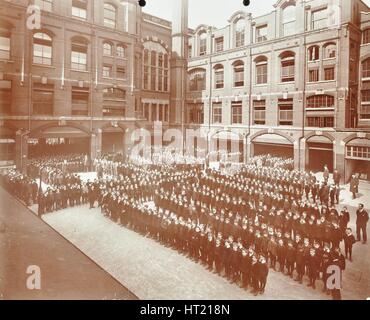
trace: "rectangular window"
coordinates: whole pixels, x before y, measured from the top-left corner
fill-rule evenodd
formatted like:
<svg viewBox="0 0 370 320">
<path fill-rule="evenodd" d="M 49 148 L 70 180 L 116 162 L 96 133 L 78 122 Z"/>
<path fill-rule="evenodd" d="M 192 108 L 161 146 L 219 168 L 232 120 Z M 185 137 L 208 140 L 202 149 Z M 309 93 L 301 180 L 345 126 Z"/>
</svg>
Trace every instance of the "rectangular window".
<svg viewBox="0 0 370 320">
<path fill-rule="evenodd" d="M 86 71 L 87 69 L 87 53 L 85 48 L 80 48 L 79 46 L 72 44 L 71 61 L 71 68 L 74 70 L 82 71 Z"/>
<path fill-rule="evenodd" d="M 158 121 L 161 121 L 162 123 L 163 119 L 163 106 L 162 104 L 158 104 Z"/>
<path fill-rule="evenodd" d="M 207 39 L 206 35 L 202 35 L 200 40 L 199 43 L 199 55 L 201 56 L 206 55 L 207 51 Z"/>
<path fill-rule="evenodd" d="M 104 66 L 103 67 L 103 77 L 107 78 L 111 78 L 112 76 L 112 66 L 106 65 Z"/>
<path fill-rule="evenodd" d="M 319 80 L 319 69 L 313 69 L 309 70 L 309 82 L 318 82 Z"/>
<path fill-rule="evenodd" d="M 166 104 L 164 106 L 164 120 L 165 122 L 169 122 L 169 106 L 170 105 Z"/>
<path fill-rule="evenodd" d="M 151 104 L 151 121 L 156 121 L 158 120 L 157 115 L 157 104 Z"/>
<path fill-rule="evenodd" d="M 0 59 L 9 60 L 10 58 L 10 36 L 1 33 L 1 30 L 0 33 Z"/>
<path fill-rule="evenodd" d="M 156 86 L 157 74 L 157 68 L 153 67 L 151 69 L 151 90 L 156 90 Z"/>
<path fill-rule="evenodd" d="M 335 67 L 328 67 L 324 69 L 325 77 L 325 79 L 326 81 L 335 80 Z"/>
<path fill-rule="evenodd" d="M 11 113 L 11 103 L 12 99 L 11 94 L 12 96 L 11 85 L 10 88 L 0 88 L 0 114 L 3 115 L 10 115 Z"/>
<path fill-rule="evenodd" d="M 267 25 L 263 25 L 263 26 L 256 27 L 256 40 L 255 40 L 257 43 L 267 41 Z"/>
<path fill-rule="evenodd" d="M 105 4 L 104 5 L 104 26 L 111 28 L 116 28 L 116 8 L 112 5 L 107 3 Z"/>
<path fill-rule="evenodd" d="M 312 23 L 311 28 L 314 30 L 325 28 L 328 26 L 328 12 L 327 8 L 322 8 L 324 9 L 317 10 L 312 12 Z"/>
<path fill-rule="evenodd" d="M 281 80 L 283 82 L 290 82 L 294 81 L 295 77 L 295 60 L 294 58 L 290 58 L 292 59 L 284 60 L 281 64 L 282 68 L 281 73 L 282 71 Z"/>
<path fill-rule="evenodd" d="M 203 124 L 204 120 L 204 110 L 202 102 L 197 104 L 190 104 L 189 107 L 190 110 L 189 115 L 189 123 L 198 124 Z"/>
<path fill-rule="evenodd" d="M 363 44 L 369 44 L 370 42 L 370 29 L 367 29 L 363 31 Z"/>
<path fill-rule="evenodd" d="M 353 158 L 370 160 L 370 147 L 362 146 L 347 146 L 347 151 L 346 153 L 348 158 Z"/>
<path fill-rule="evenodd" d="M 168 72 L 169 72 L 168 70 L 164 70 L 164 91 L 167 92 L 169 91 L 168 80 Z"/>
<path fill-rule="evenodd" d="M 192 45 L 189 45 L 188 48 L 188 58 L 191 59 L 192 57 Z"/>
<path fill-rule="evenodd" d="M 240 87 L 244 86 L 244 65 L 239 65 L 234 67 L 234 87 Z"/>
<path fill-rule="evenodd" d="M 263 63 L 258 63 L 256 66 L 256 84 L 266 84 L 268 79 L 267 78 L 268 75 L 267 72 L 268 67 L 267 62 L 261 62 Z"/>
<path fill-rule="evenodd" d="M 370 59 L 366 59 L 362 64 L 362 78 L 370 78 Z"/>
<path fill-rule="evenodd" d="M 215 39 L 215 42 L 216 52 L 222 52 L 224 49 L 224 39 L 223 37 L 219 37 Z"/>
<path fill-rule="evenodd" d="M 150 105 L 149 103 L 145 103 L 144 106 L 144 117 L 146 120 L 150 120 L 150 113 L 149 108 L 150 110 Z"/>
<path fill-rule="evenodd" d="M 370 105 L 362 104 L 360 107 L 360 119 L 365 120 L 369 120 L 370 118 Z"/>
<path fill-rule="evenodd" d="M 232 124 L 242 124 L 242 102 L 232 102 L 232 107 L 231 105 L 232 111 Z"/>
<path fill-rule="evenodd" d="M 119 79 L 126 79 L 126 68 L 124 67 L 117 67 L 116 72 L 116 77 Z"/>
<path fill-rule="evenodd" d="M 370 103 L 370 91 L 369 89 L 367 90 L 362 90 L 361 93 L 361 101 L 365 103 Z"/>
<path fill-rule="evenodd" d="M 215 87 L 216 89 L 223 88 L 224 86 L 224 73 L 223 68 L 220 68 L 215 70 Z"/>
<path fill-rule="evenodd" d="M 108 106 L 104 106 L 103 109 L 103 116 L 106 117 L 125 117 L 125 109 L 124 107 Z"/>
<path fill-rule="evenodd" d="M 212 113 L 213 117 L 213 122 L 214 124 L 218 124 L 222 123 L 222 105 L 219 101 L 218 103 L 213 103 Z"/>
<path fill-rule="evenodd" d="M 81 88 L 76 87 L 72 87 L 72 115 L 79 116 L 87 116 L 88 114 L 89 94 L 88 90 L 84 90 Z"/>
<path fill-rule="evenodd" d="M 253 120 L 254 124 L 260 125 L 264 125 L 266 122 L 266 101 L 264 100 L 260 100 L 262 101 L 254 101 L 253 106 L 254 112 L 253 116 Z"/>
<path fill-rule="evenodd" d="M 333 128 L 334 126 L 334 117 L 307 117 L 307 126 L 310 127 L 317 127 L 322 128 L 326 127 Z"/>
<path fill-rule="evenodd" d="M 34 39 L 33 50 L 33 63 L 37 64 L 50 65 L 52 64 L 52 48 L 51 43 L 47 43 L 42 40 L 38 39 Z"/>
<path fill-rule="evenodd" d="M 81 19 L 86 20 L 87 18 L 87 1 L 85 0 L 73 0 L 72 3 L 72 16 Z"/>
<path fill-rule="evenodd" d="M 53 6 L 53 0 L 35 0 L 34 4 L 40 7 L 41 10 L 45 11 L 52 12 Z"/>
<path fill-rule="evenodd" d="M 293 125 L 293 99 L 287 99 L 285 100 L 279 99 L 279 125 Z"/>
<path fill-rule="evenodd" d="M 52 85 L 35 84 L 33 90 L 33 114 L 36 115 L 53 115 L 54 93 L 54 86 Z"/>
</svg>

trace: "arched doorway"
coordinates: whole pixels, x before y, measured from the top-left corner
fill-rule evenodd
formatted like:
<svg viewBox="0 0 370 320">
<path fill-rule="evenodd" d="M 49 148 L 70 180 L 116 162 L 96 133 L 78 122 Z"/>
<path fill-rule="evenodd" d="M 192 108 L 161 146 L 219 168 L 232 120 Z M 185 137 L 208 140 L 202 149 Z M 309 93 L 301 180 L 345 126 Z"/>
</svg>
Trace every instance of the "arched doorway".
<svg viewBox="0 0 370 320">
<path fill-rule="evenodd" d="M 330 172 L 333 172 L 334 166 L 334 158 L 333 141 L 329 137 L 323 136 L 318 136 L 314 135 L 306 140 L 306 152 L 308 153 L 306 156 L 307 161 L 306 162 L 306 170 L 317 172 L 322 172 L 326 164 Z"/>
<path fill-rule="evenodd" d="M 252 140 L 252 150 L 251 155 L 253 156 L 264 155 L 269 154 L 273 156 L 285 158 L 294 158 L 294 147 L 292 142 L 286 138 L 280 135 L 276 134 L 270 134 L 266 133 L 268 134 L 263 134 L 256 137 Z"/>
<path fill-rule="evenodd" d="M 124 155 L 124 135 L 125 133 L 123 128 L 117 125 L 111 125 L 102 128 L 102 154 L 105 155 L 114 155 L 119 154 Z"/>
<path fill-rule="evenodd" d="M 53 156 L 73 154 L 83 154 L 90 155 L 90 134 L 82 129 L 75 127 L 66 125 L 64 126 L 46 127 L 31 133 L 31 134 L 28 140 L 28 158 L 36 158 L 46 156 Z"/>
<path fill-rule="evenodd" d="M 217 132 L 211 136 L 210 145 L 210 159 L 214 161 L 222 161 L 239 162 L 243 162 L 244 156 L 244 147 L 243 138 L 239 133 L 224 130 Z"/>
<path fill-rule="evenodd" d="M 346 177 L 345 177 L 348 182 L 352 174 L 358 174 L 359 178 L 363 180 L 370 181 L 370 139 L 364 138 L 357 138 L 350 141 L 346 144 L 345 155 L 345 166 L 346 170 L 345 173 Z"/>
</svg>

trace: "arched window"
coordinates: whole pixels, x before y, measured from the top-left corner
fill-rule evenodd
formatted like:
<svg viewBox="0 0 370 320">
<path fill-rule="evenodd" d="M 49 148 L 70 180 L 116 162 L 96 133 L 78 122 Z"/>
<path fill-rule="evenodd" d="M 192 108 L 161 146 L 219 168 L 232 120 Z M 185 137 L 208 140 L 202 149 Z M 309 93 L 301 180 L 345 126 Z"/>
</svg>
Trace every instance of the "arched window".
<svg viewBox="0 0 370 320">
<path fill-rule="evenodd" d="M 367 59 L 362 62 L 362 78 L 370 78 L 370 58 Z"/>
<path fill-rule="evenodd" d="M 243 61 L 239 60 L 235 62 L 234 62 L 233 66 L 234 74 L 234 87 L 240 87 L 244 86 L 244 65 Z"/>
<path fill-rule="evenodd" d="M 10 58 L 10 42 L 11 36 L 9 31 L 0 29 L 0 59 L 9 60 Z"/>
<path fill-rule="evenodd" d="M 207 33 L 205 32 L 203 32 L 199 34 L 199 55 L 201 56 L 206 55 L 207 51 Z"/>
<path fill-rule="evenodd" d="M 308 52 L 308 61 L 318 61 L 320 58 L 320 47 L 316 45 L 309 47 Z"/>
<path fill-rule="evenodd" d="M 325 45 L 324 46 L 323 54 L 325 59 L 335 58 L 336 57 L 336 53 L 337 47 L 335 43 L 329 43 Z"/>
<path fill-rule="evenodd" d="M 244 18 L 240 19 L 235 23 L 235 47 L 239 47 L 244 46 L 245 42 L 245 32 L 246 24 Z"/>
<path fill-rule="evenodd" d="M 262 56 L 255 59 L 256 66 L 256 84 L 266 84 L 268 80 L 268 62 L 266 57 Z"/>
<path fill-rule="evenodd" d="M 215 87 L 216 89 L 223 88 L 224 86 L 224 69 L 223 65 L 219 64 L 218 64 L 214 67 L 215 77 Z"/>
<path fill-rule="evenodd" d="M 296 33 L 296 8 L 294 4 L 291 4 L 287 6 L 282 10 L 282 24 L 283 36 L 288 36 Z"/>
<path fill-rule="evenodd" d="M 125 56 L 126 52 L 125 48 L 126 49 L 124 45 L 117 45 L 116 49 L 116 53 L 117 57 L 124 58 Z"/>
<path fill-rule="evenodd" d="M 103 45 L 103 54 L 106 56 L 112 56 L 113 51 L 112 46 L 110 43 L 106 42 Z"/>
<path fill-rule="evenodd" d="M 116 8 L 112 5 L 108 3 L 105 3 L 104 6 L 104 25 L 107 27 L 112 28 L 116 28 Z"/>
<path fill-rule="evenodd" d="M 334 108 L 335 105 L 333 96 L 325 95 L 316 95 L 307 98 L 307 108 L 315 109 L 322 108 Z"/>
<path fill-rule="evenodd" d="M 150 41 L 144 42 L 143 63 L 143 89 L 148 90 L 166 92 L 169 90 L 169 57 L 165 48 L 160 44 L 156 42 Z"/>
<path fill-rule="evenodd" d="M 295 79 L 295 54 L 292 52 L 285 52 L 280 56 L 281 60 L 281 82 L 293 82 Z"/>
<path fill-rule="evenodd" d="M 189 73 L 189 90 L 192 91 L 200 91 L 205 90 L 206 72 L 204 69 L 199 68 L 197 69 L 191 70 Z"/>
<path fill-rule="evenodd" d="M 87 40 L 81 37 L 74 37 L 73 39 L 72 37 L 71 50 L 71 69 L 79 71 L 86 71 L 87 69 L 87 60 L 88 48 L 88 44 Z"/>
<path fill-rule="evenodd" d="M 47 65 L 51 65 L 52 63 L 52 39 L 48 34 L 40 32 L 33 34 L 33 63 Z"/>
</svg>

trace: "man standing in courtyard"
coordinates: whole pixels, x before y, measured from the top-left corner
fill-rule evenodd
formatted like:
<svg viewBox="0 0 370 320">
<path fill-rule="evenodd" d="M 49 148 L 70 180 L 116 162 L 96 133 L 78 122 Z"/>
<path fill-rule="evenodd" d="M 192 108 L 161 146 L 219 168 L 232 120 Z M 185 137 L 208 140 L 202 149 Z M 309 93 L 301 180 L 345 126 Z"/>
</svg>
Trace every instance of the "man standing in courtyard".
<svg viewBox="0 0 370 320">
<path fill-rule="evenodd" d="M 357 241 L 361 241 L 361 233 L 362 231 L 363 243 L 364 244 L 368 243 L 367 242 L 367 233 L 366 229 L 367 227 L 367 223 L 369 219 L 369 216 L 367 212 L 364 208 L 364 206 L 363 204 L 359 204 L 358 210 L 356 212 L 357 219 L 356 220 L 356 227 L 357 237 Z"/>
<path fill-rule="evenodd" d="M 353 199 L 356 199 L 356 196 L 358 192 L 359 181 L 358 177 L 354 174 L 351 179 L 350 184 L 350 192 L 352 193 Z"/>
</svg>

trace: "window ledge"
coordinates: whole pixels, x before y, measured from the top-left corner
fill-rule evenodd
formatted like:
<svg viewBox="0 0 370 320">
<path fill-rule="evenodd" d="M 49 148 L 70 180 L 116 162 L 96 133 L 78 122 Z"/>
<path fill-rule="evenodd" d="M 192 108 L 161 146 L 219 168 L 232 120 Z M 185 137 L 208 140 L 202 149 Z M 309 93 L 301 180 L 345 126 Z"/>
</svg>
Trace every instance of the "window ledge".
<svg viewBox="0 0 370 320">
<path fill-rule="evenodd" d="M 91 72 L 87 70 L 80 70 L 74 69 L 70 69 L 70 71 L 84 73 L 88 74 L 89 73 Z"/>
<path fill-rule="evenodd" d="M 42 64 L 32 63 L 32 66 L 35 67 L 40 67 L 52 69 L 56 69 L 56 67 L 52 65 L 46 65 Z"/>
<path fill-rule="evenodd" d="M 252 86 L 257 87 L 265 87 L 269 85 L 268 83 L 264 84 L 255 84 Z"/>
<path fill-rule="evenodd" d="M 334 80 L 322 80 L 314 82 L 309 82 L 308 80 L 307 84 L 318 84 L 329 83 L 336 82 L 335 78 Z"/>
<path fill-rule="evenodd" d="M 279 85 L 294 84 L 295 84 L 295 79 L 294 81 L 280 82 L 277 84 Z"/>
</svg>

